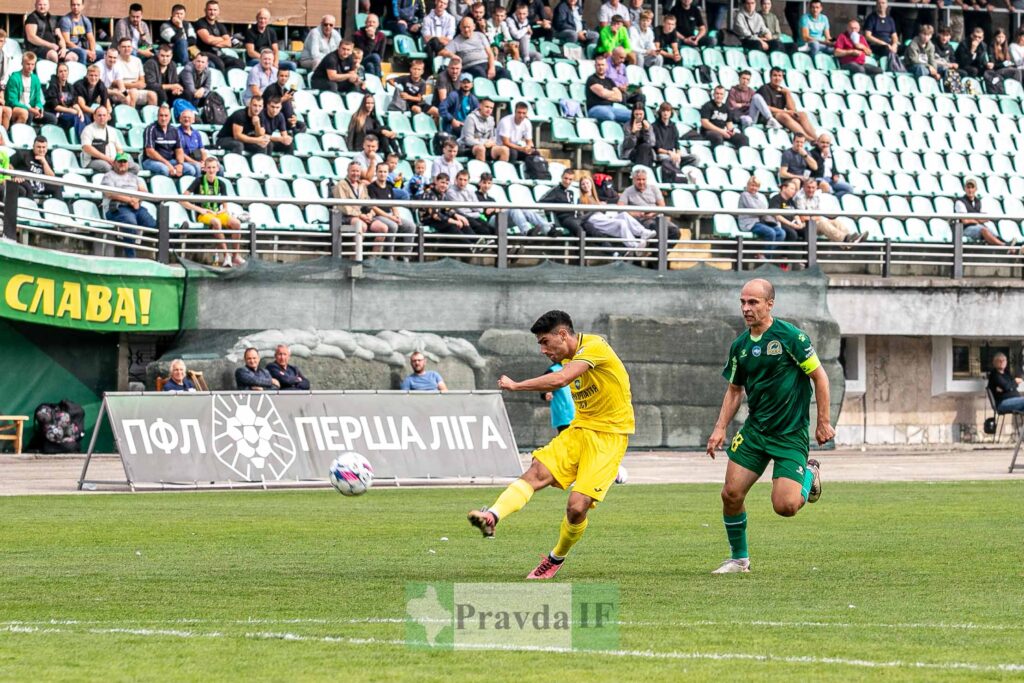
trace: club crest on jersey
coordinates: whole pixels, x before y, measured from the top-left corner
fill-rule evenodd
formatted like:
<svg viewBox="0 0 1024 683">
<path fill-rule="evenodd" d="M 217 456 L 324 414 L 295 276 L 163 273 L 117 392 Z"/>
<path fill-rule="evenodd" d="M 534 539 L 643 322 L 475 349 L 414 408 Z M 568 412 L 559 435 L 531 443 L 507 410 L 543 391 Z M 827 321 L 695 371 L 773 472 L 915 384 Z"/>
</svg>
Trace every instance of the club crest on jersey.
<svg viewBox="0 0 1024 683">
<path fill-rule="evenodd" d="M 581 379 L 577 378 L 578 379 L 575 379 L 573 384 L 574 384 L 575 389 L 580 390 L 582 384 Z"/>
<path fill-rule="evenodd" d="M 761 347 L 759 346 L 754 346 L 751 350 L 751 354 L 755 357 L 759 357 L 761 354 Z"/>
<path fill-rule="evenodd" d="M 771 340 L 767 346 L 766 350 L 766 354 L 770 356 L 775 355 L 782 355 L 782 350 L 781 343 L 777 340 Z"/>
</svg>

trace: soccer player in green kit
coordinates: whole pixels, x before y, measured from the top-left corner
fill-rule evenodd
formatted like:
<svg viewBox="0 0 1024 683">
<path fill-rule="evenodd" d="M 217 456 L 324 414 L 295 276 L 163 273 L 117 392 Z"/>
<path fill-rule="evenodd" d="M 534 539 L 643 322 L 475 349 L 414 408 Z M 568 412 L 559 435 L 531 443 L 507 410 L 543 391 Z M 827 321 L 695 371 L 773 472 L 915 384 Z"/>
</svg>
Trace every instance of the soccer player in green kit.
<svg viewBox="0 0 1024 683">
<path fill-rule="evenodd" d="M 729 383 L 717 422 L 707 444 L 707 453 L 712 459 L 725 440 L 726 428 L 740 407 L 745 390 L 748 398 L 749 416 L 727 450 L 729 459 L 722 495 L 724 521 L 732 555 L 713 574 L 749 572 L 750 564 L 746 535 L 747 519 L 744 503 L 747 493 L 769 464 L 773 462 L 772 504 L 776 514 L 787 517 L 795 515 L 806 502 L 816 502 L 821 493 L 819 462 L 809 458 L 809 407 L 813 382 L 817 409 L 816 442 L 823 445 L 836 435 L 829 417 L 829 380 L 808 336 L 793 325 L 772 316 L 775 294 L 773 285 L 765 279 L 754 279 L 744 285 L 740 297 L 741 309 L 747 329 L 733 342 L 723 374 Z"/>
</svg>

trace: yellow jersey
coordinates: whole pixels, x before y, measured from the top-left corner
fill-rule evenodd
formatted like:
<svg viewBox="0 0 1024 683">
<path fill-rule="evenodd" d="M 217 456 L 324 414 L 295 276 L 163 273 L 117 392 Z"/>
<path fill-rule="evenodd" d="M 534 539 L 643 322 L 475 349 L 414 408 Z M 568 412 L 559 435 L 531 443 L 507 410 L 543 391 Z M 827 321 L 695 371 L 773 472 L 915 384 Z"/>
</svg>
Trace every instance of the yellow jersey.
<svg viewBox="0 0 1024 683">
<path fill-rule="evenodd" d="M 591 367 L 569 385 L 576 409 L 576 416 L 571 425 L 597 431 L 622 434 L 633 434 L 635 430 L 634 412 L 631 402 L 630 379 L 621 361 L 605 339 L 597 335 L 579 333 L 578 346 L 573 358 L 563 361 L 563 365 L 573 361 L 582 361 Z"/>
</svg>

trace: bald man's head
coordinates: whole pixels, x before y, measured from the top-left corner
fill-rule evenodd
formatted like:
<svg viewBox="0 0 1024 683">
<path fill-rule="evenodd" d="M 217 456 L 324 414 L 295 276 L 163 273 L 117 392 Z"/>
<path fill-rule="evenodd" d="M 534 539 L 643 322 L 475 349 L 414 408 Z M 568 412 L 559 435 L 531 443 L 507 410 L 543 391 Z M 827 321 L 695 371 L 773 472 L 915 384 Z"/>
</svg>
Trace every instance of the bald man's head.
<svg viewBox="0 0 1024 683">
<path fill-rule="evenodd" d="M 769 301 L 775 300 L 775 293 L 774 286 L 768 280 L 761 278 L 755 278 L 747 282 L 743 288 L 743 292 L 760 292 L 759 297 Z M 748 290 L 749 287 L 753 289 Z"/>
<path fill-rule="evenodd" d="M 742 289 L 740 298 L 742 315 L 745 323 L 752 333 L 761 334 L 772 324 L 773 320 L 771 313 L 774 303 L 775 294 L 773 285 L 765 279 L 757 278 L 747 282 Z"/>
</svg>

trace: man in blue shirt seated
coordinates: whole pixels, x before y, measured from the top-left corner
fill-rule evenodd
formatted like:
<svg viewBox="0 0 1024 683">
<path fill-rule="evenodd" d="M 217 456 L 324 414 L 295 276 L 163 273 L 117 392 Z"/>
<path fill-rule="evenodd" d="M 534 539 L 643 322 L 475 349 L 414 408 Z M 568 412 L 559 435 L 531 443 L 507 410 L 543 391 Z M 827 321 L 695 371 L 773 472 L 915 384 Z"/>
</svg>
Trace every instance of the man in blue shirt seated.
<svg viewBox="0 0 1024 683">
<path fill-rule="evenodd" d="M 260 357 L 257 349 L 251 347 L 244 350 L 244 366 L 235 370 L 236 387 L 240 390 L 256 391 L 280 389 L 280 382 L 272 377 L 268 370 L 259 368 Z"/>
<path fill-rule="evenodd" d="M 426 371 L 426 359 L 423 353 L 416 351 L 410 357 L 410 361 L 413 372 L 402 381 L 400 389 L 406 391 L 437 391 L 444 393 L 448 391 L 447 387 L 443 379 L 436 371 Z"/>
<path fill-rule="evenodd" d="M 310 390 L 309 380 L 305 378 L 297 367 L 288 364 L 290 357 L 290 351 L 287 345 L 281 344 L 276 347 L 275 354 L 275 362 L 267 364 L 266 369 L 273 379 L 277 381 L 281 390 Z"/>
<path fill-rule="evenodd" d="M 170 369 L 170 376 L 163 385 L 162 391 L 167 392 L 182 392 L 187 391 L 192 392 L 196 391 L 195 387 L 192 381 L 186 377 L 186 367 L 183 359 L 175 359 L 171 362 Z"/>
</svg>

